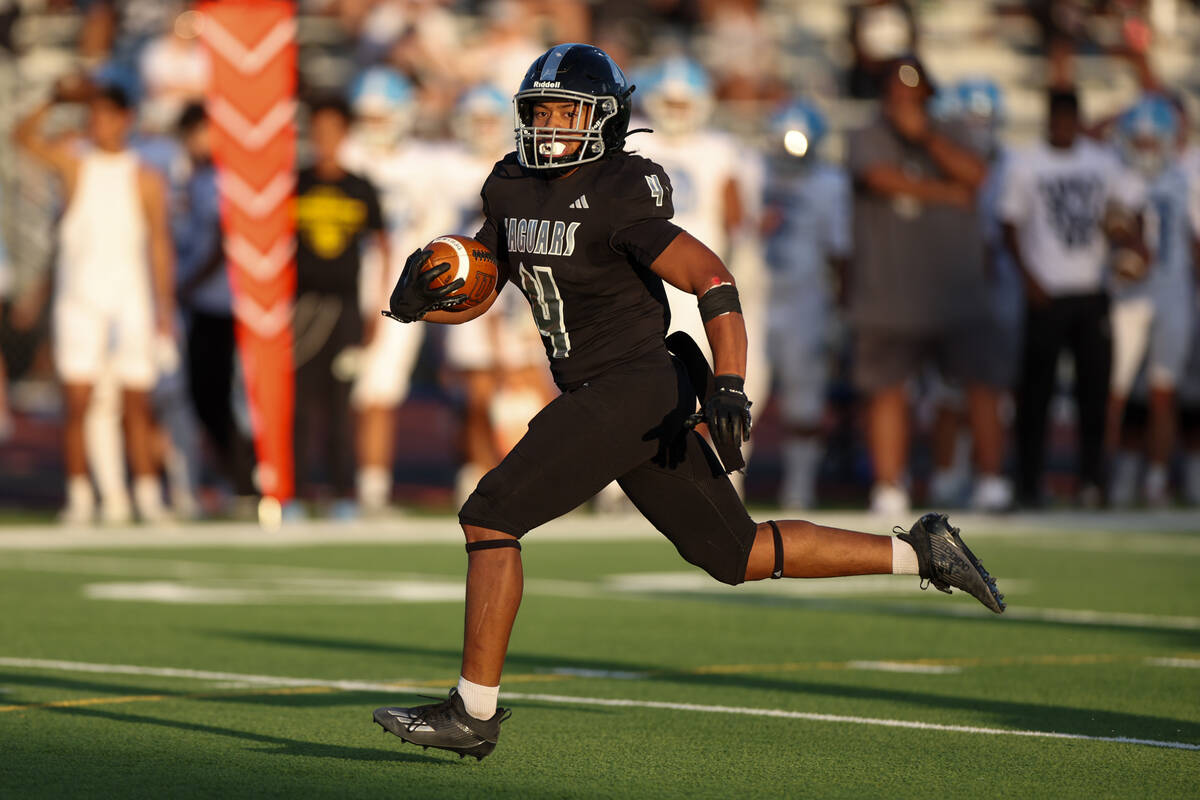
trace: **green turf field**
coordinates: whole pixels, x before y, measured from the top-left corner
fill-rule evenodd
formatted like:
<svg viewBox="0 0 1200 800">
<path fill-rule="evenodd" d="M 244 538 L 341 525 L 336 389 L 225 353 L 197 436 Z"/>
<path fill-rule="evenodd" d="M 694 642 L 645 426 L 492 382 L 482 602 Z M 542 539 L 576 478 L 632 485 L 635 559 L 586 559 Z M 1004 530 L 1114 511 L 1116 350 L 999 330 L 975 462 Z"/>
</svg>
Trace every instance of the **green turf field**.
<svg viewBox="0 0 1200 800">
<path fill-rule="evenodd" d="M 507 666 L 502 703 L 514 709 L 496 752 L 481 763 L 403 744 L 370 723 L 374 706 L 415 701 L 414 691 L 440 696 L 457 676 L 464 555 L 450 518 L 356 527 L 313 526 L 293 535 L 211 526 L 164 532 L 64 532 L 54 527 L 0 529 L 0 797 L 70 796 L 507 797 L 920 797 L 1195 797 L 1200 795 L 1200 523 L 1179 517 L 1104 518 L 1104 525 L 1068 516 L 973 522 L 963 533 L 1009 595 L 1010 613 L 996 619 L 969 597 L 917 591 L 915 578 L 859 578 L 842 581 L 777 581 L 732 589 L 707 581 L 637 521 L 569 519 L 530 535 L 524 551 L 527 587 Z"/>
</svg>

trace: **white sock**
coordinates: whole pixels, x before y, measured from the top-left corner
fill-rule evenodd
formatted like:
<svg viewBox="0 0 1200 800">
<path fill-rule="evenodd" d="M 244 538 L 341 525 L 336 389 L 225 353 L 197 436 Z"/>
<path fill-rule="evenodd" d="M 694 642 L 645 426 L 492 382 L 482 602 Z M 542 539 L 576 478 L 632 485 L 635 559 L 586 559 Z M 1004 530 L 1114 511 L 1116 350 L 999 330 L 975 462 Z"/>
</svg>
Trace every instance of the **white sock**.
<svg viewBox="0 0 1200 800">
<path fill-rule="evenodd" d="M 157 475 L 139 475 L 134 478 L 133 493 L 134 503 L 143 521 L 157 522 L 161 520 L 164 515 L 164 510 L 160 483 Z"/>
<path fill-rule="evenodd" d="M 91 482 L 87 476 L 76 475 L 69 478 L 66 486 L 67 504 L 68 509 L 89 513 L 93 510 L 95 503 L 94 493 Z"/>
<path fill-rule="evenodd" d="M 391 491 L 391 476 L 387 468 L 376 466 L 364 466 L 358 470 L 358 491 L 359 501 L 365 511 L 378 511 L 384 509 L 388 503 Z"/>
<path fill-rule="evenodd" d="M 490 687 L 473 683 L 460 676 L 457 689 L 463 700 L 467 713 L 476 719 L 487 720 L 494 716 L 497 709 L 499 686 Z"/>
<path fill-rule="evenodd" d="M 912 546 L 895 536 L 891 536 L 892 548 L 892 574 L 919 575 L 919 570 L 917 556 Z"/>
</svg>

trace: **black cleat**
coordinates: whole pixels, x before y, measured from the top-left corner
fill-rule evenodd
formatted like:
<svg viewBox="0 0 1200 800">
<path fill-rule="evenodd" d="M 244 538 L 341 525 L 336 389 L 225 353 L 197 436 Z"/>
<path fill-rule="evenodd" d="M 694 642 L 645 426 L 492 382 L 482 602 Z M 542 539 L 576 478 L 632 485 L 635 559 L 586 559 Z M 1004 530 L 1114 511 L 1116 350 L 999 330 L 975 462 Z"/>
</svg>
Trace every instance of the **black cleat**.
<svg viewBox="0 0 1200 800">
<path fill-rule="evenodd" d="M 407 742 L 427 748 L 432 747 L 458 753 L 460 758 L 470 755 L 480 760 L 494 749 L 498 740 L 500 724 L 510 716 L 510 709 L 499 708 L 489 720 L 479 720 L 469 715 L 456 689 L 452 689 L 447 699 L 441 702 L 414 707 L 381 707 L 374 711 L 373 720 L 387 731 Z"/>
<path fill-rule="evenodd" d="M 946 514 L 929 513 L 921 517 L 907 533 L 901 531 L 896 535 L 914 548 L 918 562 L 920 578 L 939 590 L 951 595 L 950 586 L 968 592 L 993 612 L 1000 614 L 1007 608 L 994 580 L 961 539 L 958 528 L 950 527 Z"/>
</svg>

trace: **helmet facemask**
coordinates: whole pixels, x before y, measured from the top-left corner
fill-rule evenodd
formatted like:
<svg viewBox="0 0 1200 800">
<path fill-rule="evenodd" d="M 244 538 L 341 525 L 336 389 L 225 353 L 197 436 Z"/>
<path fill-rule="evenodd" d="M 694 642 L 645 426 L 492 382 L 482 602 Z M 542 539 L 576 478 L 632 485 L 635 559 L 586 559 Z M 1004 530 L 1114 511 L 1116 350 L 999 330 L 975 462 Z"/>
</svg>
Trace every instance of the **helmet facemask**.
<svg viewBox="0 0 1200 800">
<path fill-rule="evenodd" d="M 517 137 L 517 152 L 520 163 L 528 169 L 559 169 L 598 160 L 605 155 L 604 125 L 618 114 L 619 104 L 614 96 L 595 96 L 581 92 L 558 89 L 533 89 L 519 92 L 514 97 L 514 120 Z M 570 102 L 575 104 L 575 126 L 568 128 L 536 125 L 534 121 L 534 106 L 543 103 L 559 103 Z M 572 150 L 571 144 L 579 145 Z"/>
</svg>

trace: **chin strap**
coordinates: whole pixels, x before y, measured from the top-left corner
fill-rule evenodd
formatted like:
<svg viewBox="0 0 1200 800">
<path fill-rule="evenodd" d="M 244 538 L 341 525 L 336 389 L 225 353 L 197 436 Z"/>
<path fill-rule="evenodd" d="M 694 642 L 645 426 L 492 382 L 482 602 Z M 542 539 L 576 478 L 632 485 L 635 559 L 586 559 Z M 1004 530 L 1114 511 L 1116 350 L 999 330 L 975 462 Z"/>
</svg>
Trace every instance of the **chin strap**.
<svg viewBox="0 0 1200 800">
<path fill-rule="evenodd" d="M 519 541 L 513 537 L 506 539 L 493 539 L 470 542 L 466 543 L 465 548 L 468 553 L 476 551 L 503 548 L 514 548 L 519 551 L 522 549 Z"/>
<path fill-rule="evenodd" d="M 784 561 L 783 546 L 781 533 L 776 522 L 772 520 L 768 522 L 772 529 L 774 545 L 774 568 L 770 578 L 774 579 L 778 579 L 783 577 Z"/>
</svg>

